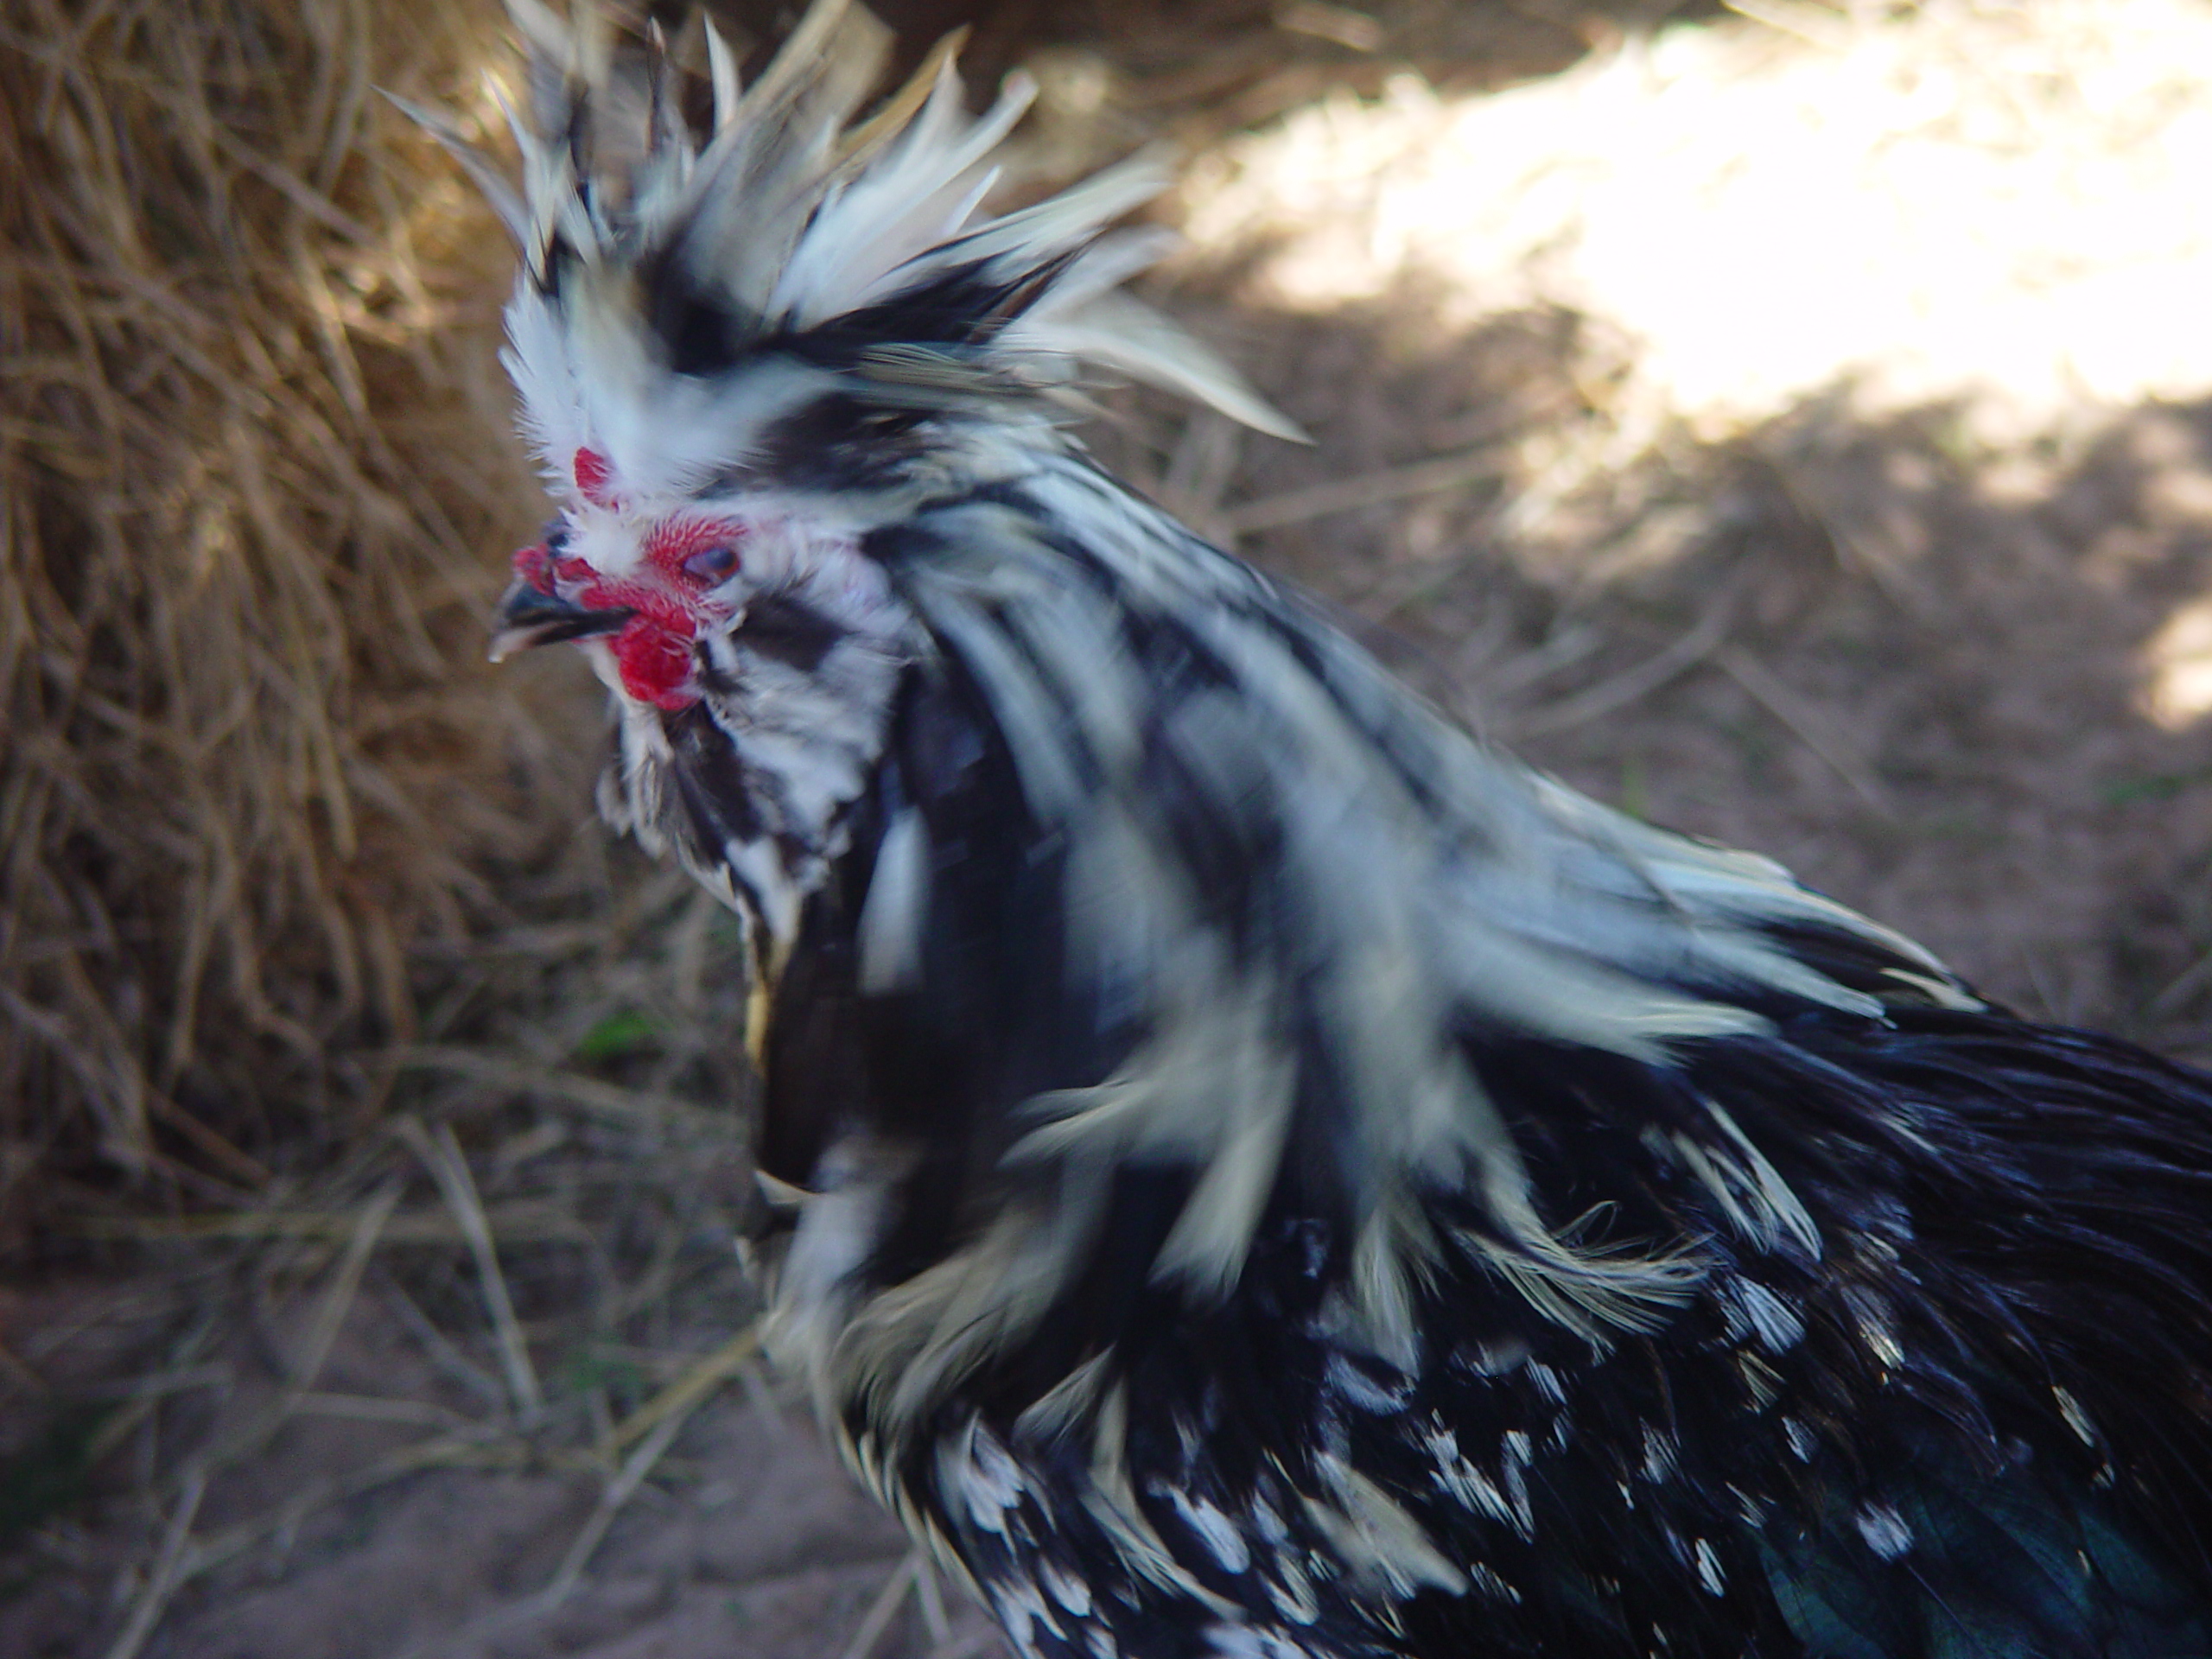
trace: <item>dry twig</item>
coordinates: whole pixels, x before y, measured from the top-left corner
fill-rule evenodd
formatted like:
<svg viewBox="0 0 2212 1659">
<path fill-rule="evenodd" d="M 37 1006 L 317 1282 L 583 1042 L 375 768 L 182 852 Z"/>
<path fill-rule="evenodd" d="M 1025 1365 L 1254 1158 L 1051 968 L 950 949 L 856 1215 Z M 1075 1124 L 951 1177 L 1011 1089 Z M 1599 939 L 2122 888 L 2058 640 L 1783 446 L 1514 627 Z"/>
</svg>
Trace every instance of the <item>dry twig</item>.
<svg viewBox="0 0 2212 1659">
<path fill-rule="evenodd" d="M 1458 487 L 1477 480 L 1497 468 L 1496 444 L 1488 444 L 1471 450 L 1324 483 L 1245 503 L 1219 512 L 1215 519 L 1228 535 L 1242 536 L 1322 517 Z"/>
<path fill-rule="evenodd" d="M 437 1184 L 476 1262 L 483 1298 L 495 1333 L 505 1373 L 516 1410 L 525 1418 L 534 1415 L 543 1405 L 542 1392 L 501 1270 L 493 1235 L 472 1177 L 449 1126 L 442 1123 L 433 1131 L 424 1129 L 417 1119 L 399 1118 L 392 1127 L 423 1161 Z"/>
<path fill-rule="evenodd" d="M 840 1659 L 869 1659 L 904 1601 L 926 1568 L 919 1550 L 911 1551 L 899 1564 L 868 1609 Z"/>
<path fill-rule="evenodd" d="M 1650 694 L 1711 656 L 1724 640 L 1731 620 L 1732 607 L 1725 603 L 1713 605 L 1694 626 L 1653 657 L 1580 693 L 1541 708 L 1510 722 L 1511 734 L 1517 738 L 1547 735 L 1567 730 L 1620 709 Z"/>
<path fill-rule="evenodd" d="M 1885 791 L 1840 742 L 1827 733 L 1818 715 L 1805 707 L 1800 699 L 1745 652 L 1731 646 L 1717 654 L 1716 662 L 1726 673 L 1787 728 L 1869 806 L 1883 817 L 1894 822 L 1898 815 Z"/>
<path fill-rule="evenodd" d="M 193 1524 L 206 1492 L 205 1475 L 195 1472 L 186 1480 L 166 1527 L 161 1546 L 145 1586 L 122 1630 L 106 1651 L 105 1659 L 133 1659 L 156 1628 L 171 1598 L 190 1575 L 188 1554 Z"/>
</svg>

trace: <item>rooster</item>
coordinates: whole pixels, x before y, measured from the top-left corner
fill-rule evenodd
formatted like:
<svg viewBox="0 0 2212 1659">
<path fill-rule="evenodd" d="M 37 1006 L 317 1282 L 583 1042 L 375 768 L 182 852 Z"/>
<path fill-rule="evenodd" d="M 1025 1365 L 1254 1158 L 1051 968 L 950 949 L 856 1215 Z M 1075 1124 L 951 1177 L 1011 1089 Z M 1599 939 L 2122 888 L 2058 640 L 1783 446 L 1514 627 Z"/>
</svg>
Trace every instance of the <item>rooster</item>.
<svg viewBox="0 0 2212 1659">
<path fill-rule="evenodd" d="M 696 129 L 660 45 L 517 4 L 532 61 L 519 191 L 432 113 L 522 247 L 505 359 L 559 512 L 499 606 L 495 652 L 578 641 L 612 692 L 616 746 L 600 800 L 611 823 L 678 859 L 744 922 L 753 980 L 745 1040 L 762 1077 L 756 1237 L 773 1341 L 858 1477 L 992 1609 L 1016 1651 L 1046 1659 L 1455 1659 L 1462 1656 L 2212 1656 L 2212 1081 L 2115 1040 L 2014 1018 L 1908 939 L 1801 886 L 1774 863 L 1651 829 L 1517 766 L 1449 724 L 1297 594 L 1211 545 L 1095 464 L 1070 430 L 1087 374 L 1165 386 L 1272 434 L 1289 426 L 1212 356 L 1121 289 L 1161 251 L 1155 233 L 1115 227 L 1163 183 L 1141 159 L 997 217 L 982 208 L 1026 87 L 971 117 L 945 49 L 874 106 L 884 31 L 823 0 L 750 86 L 709 30 L 712 122 Z"/>
</svg>

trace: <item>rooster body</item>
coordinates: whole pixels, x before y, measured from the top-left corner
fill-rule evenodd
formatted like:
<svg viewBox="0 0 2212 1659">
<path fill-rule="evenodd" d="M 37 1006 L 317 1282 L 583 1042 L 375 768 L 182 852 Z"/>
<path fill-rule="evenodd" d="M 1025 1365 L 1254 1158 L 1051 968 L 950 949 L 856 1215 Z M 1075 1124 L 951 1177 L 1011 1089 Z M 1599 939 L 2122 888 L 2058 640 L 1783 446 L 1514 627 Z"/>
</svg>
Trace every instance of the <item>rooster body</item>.
<svg viewBox="0 0 2212 1659">
<path fill-rule="evenodd" d="M 774 1340 L 861 1478 L 991 1605 L 1019 1652 L 1056 1659 L 1440 1659 L 1463 1655 L 2212 1656 L 2212 1083 L 2120 1043 L 2012 1019 L 1906 939 L 1799 886 L 1774 864 L 1651 830 L 1497 757 L 1440 717 L 1297 596 L 1207 543 L 1090 463 L 1063 425 L 1082 362 L 1178 388 L 1268 430 L 1283 424 L 1224 369 L 1116 289 L 1155 247 L 1108 227 L 1158 184 L 1125 168 L 1003 219 L 976 219 L 989 153 L 1020 113 L 1020 92 L 971 121 L 943 63 L 854 127 L 874 74 L 870 29 L 823 4 L 749 89 L 715 45 L 715 127 L 692 134 L 661 68 L 522 9 L 537 56 L 521 195 L 469 157 L 525 251 L 508 358 L 562 513 L 501 605 L 501 646 L 581 639 L 615 694 L 619 734 L 601 804 L 611 822 L 676 855 L 747 922 L 757 982 L 748 1040 L 765 1081 L 757 1237 Z"/>
</svg>

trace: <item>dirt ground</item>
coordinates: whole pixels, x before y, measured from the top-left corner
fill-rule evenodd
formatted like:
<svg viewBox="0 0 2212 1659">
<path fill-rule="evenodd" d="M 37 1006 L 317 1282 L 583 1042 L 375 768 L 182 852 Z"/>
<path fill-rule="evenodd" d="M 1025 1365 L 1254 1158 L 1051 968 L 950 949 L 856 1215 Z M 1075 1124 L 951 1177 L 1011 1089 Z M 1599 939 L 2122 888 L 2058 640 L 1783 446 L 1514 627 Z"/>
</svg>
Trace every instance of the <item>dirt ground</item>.
<svg viewBox="0 0 2212 1659">
<path fill-rule="evenodd" d="M 1116 467 L 1257 560 L 1323 592 L 1410 677 L 1484 734 L 1630 811 L 1780 857 L 1811 883 L 1923 938 L 1990 993 L 2036 1016 L 2106 1027 L 2212 1063 L 2212 366 L 2189 302 L 2206 245 L 2187 167 L 2212 73 L 2212 13 L 2179 3 L 1882 10 L 1750 2 L 1649 44 L 1620 10 L 1285 6 L 1186 49 L 1168 36 L 1046 42 L 1037 152 L 1066 167 L 1158 130 L 1206 137 L 1172 214 L 1204 234 L 1160 291 L 1312 433 L 1310 449 L 1253 438 L 1151 397 L 1117 394 L 1093 442 Z M 554 892 L 597 897 L 420 968 L 447 1011 L 390 1069 L 388 1123 L 251 1212 L 173 1221 L 90 1216 L 40 1277 L 0 1299 L 0 1653 L 218 1659 L 575 1655 L 600 1659 L 998 1659 L 997 1640 L 834 1466 L 794 1396 L 749 1350 L 753 1302 L 728 1243 L 746 1182 L 727 1040 L 737 1011 L 728 927 L 678 880 L 586 830 Z M 1646 224 L 1648 283 L 1599 257 L 1656 188 L 1630 177 L 1664 143 L 1681 200 Z M 1838 286 L 1822 220 L 1895 232 Z M 1453 200 L 1492 231 L 1479 260 L 1445 236 Z M 1700 263 L 1708 276 L 1670 310 L 1651 296 Z M 1789 166 L 1822 186 L 1793 219 Z M 1462 138 L 1488 173 L 1445 172 Z M 1851 307 L 1906 271 L 1887 308 Z M 1948 177 L 1949 207 L 1910 193 Z"/>
</svg>

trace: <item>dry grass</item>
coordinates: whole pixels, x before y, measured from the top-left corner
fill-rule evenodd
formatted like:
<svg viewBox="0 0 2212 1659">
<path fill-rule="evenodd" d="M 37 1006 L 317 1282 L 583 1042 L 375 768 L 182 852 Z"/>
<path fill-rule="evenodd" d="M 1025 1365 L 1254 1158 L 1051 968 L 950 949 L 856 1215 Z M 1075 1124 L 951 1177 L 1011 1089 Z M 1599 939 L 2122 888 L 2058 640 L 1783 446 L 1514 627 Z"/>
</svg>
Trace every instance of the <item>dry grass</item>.
<svg viewBox="0 0 2212 1659">
<path fill-rule="evenodd" d="M 543 825 L 573 821 L 575 746 L 537 743 L 512 676 L 500 688 L 475 664 L 494 549 L 531 511 L 492 349 L 505 257 L 442 156 L 408 132 L 372 87 L 450 97 L 493 40 L 490 10 L 337 0 L 23 0 L 0 29 L 0 692 L 7 734 L 0 787 L 0 1212 L 32 1170 L 118 1169 L 206 1200 L 262 1185 L 286 1135 L 374 1100 L 376 1074 L 352 1062 L 363 1043 L 408 1037 L 419 1018 L 405 953 L 425 933 L 458 938 L 465 913 L 488 908 L 486 869 L 542 852 Z"/>
<path fill-rule="evenodd" d="M 708 1524 L 808 1443 L 803 1404 L 772 1384 L 755 1363 L 754 1300 L 729 1247 L 747 1190 L 735 1114 L 698 1107 L 741 1093 L 724 1044 L 742 1001 L 738 933 L 682 876 L 634 868 L 595 900 L 589 925 L 537 922 L 446 946 L 434 976 L 445 995 L 425 1018 L 472 1022 L 472 1042 L 410 1044 L 385 1052 L 395 1106 L 383 1126 L 309 1177 L 278 1179 L 262 1203 L 178 1217 L 148 1216 L 124 1201 L 63 1219 L 62 1229 L 132 1252 L 134 1279 L 64 1281 L 0 1306 L 0 1532 L 35 1522 L 0 1576 L 0 1643 L 57 1639 L 115 1658 L 181 1650 L 164 1630 L 181 1616 L 220 1645 L 341 1642 L 381 1654 L 487 1653 L 607 1616 L 597 1563 L 668 1529 L 671 1505 Z M 972 1618 L 955 1630 L 891 1527 L 814 1453 L 827 1530 L 849 1550 L 823 1567 L 777 1557 L 792 1517 L 740 1522 L 740 1567 L 710 1610 L 751 1597 L 797 1632 L 831 1619 L 863 1659 L 899 1618 L 943 1635 L 947 1656 L 979 1634 Z M 349 1614 L 344 1592 L 275 1588 L 357 1542 L 365 1518 L 397 1510 L 430 1533 L 394 1571 L 410 1583 L 459 1579 Z M 40 1451 L 43 1428 L 79 1421 L 90 1430 L 54 1455 Z M 722 1452 L 734 1419 L 753 1423 L 750 1456 Z M 60 1491 L 26 1484 L 58 1461 Z"/>
</svg>

